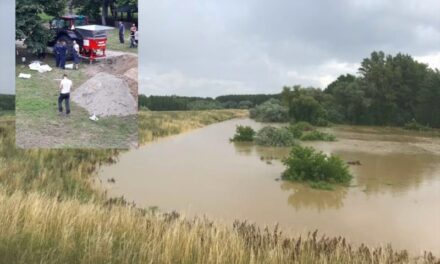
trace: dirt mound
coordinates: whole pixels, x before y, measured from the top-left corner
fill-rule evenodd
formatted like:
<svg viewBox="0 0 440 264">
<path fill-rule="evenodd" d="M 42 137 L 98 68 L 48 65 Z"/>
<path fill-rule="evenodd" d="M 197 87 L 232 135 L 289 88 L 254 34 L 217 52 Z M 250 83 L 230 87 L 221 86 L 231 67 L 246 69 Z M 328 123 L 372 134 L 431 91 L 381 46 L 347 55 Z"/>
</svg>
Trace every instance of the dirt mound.
<svg viewBox="0 0 440 264">
<path fill-rule="evenodd" d="M 96 114 L 98 116 L 123 116 L 132 115 L 137 113 L 137 103 L 130 91 L 129 84 L 123 79 L 110 74 L 108 73 L 102 72 L 97 74 L 83 84 L 77 89 L 72 92 L 72 100 L 79 105 L 87 110 L 90 115 Z"/>
<path fill-rule="evenodd" d="M 88 69 L 88 75 L 93 76 L 100 72 L 105 72 L 109 73 L 113 75 L 124 75 L 124 73 L 133 68 L 138 68 L 138 56 L 125 53 L 117 56 L 107 56 L 107 58 L 98 64 L 94 65 Z"/>
<path fill-rule="evenodd" d="M 120 52 L 108 51 L 107 59 L 90 66 L 87 69 L 87 75 L 91 78 L 99 73 L 104 72 L 108 73 L 126 81 L 132 95 L 137 102 L 138 90 L 138 58 L 136 55 L 125 53 Z"/>
</svg>

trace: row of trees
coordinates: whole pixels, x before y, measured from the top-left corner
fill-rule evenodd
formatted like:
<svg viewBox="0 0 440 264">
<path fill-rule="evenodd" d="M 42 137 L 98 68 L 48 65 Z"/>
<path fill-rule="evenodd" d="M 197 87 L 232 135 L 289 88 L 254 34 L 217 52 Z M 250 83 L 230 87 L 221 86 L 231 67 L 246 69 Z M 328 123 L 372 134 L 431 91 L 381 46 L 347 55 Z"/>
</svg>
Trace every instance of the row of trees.
<svg viewBox="0 0 440 264">
<path fill-rule="evenodd" d="M 398 54 L 394 56 L 386 55 L 382 52 L 373 52 L 370 57 L 363 60 L 359 69 L 359 76 L 349 75 L 342 75 L 323 91 L 313 88 L 304 88 L 300 86 L 284 87 L 281 95 L 283 104 L 289 108 L 289 116 L 299 121 L 305 121 L 316 123 L 323 119 L 338 123 L 388 126 L 401 126 L 414 120 L 426 126 L 440 127 L 440 72 L 429 68 L 426 64 L 415 61 L 410 55 Z"/>
<path fill-rule="evenodd" d="M 231 95 L 221 96 L 214 99 L 213 98 L 174 96 L 151 96 L 139 95 L 139 107 L 142 108 L 154 111 L 174 111 L 197 110 L 222 109 L 249 109 L 267 100 L 275 97 L 279 97 L 279 95 Z"/>
</svg>

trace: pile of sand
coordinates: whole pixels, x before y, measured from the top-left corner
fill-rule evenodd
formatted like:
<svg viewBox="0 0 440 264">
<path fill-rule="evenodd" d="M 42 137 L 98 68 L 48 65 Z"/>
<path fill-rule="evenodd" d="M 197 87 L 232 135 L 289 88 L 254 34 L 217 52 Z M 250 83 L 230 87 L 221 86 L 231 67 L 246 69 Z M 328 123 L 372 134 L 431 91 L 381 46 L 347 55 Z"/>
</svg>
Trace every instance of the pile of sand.
<svg viewBox="0 0 440 264">
<path fill-rule="evenodd" d="M 123 79 L 107 73 L 103 72 L 97 74 L 72 92 L 72 100 L 79 105 L 87 110 L 91 116 L 94 114 L 100 117 L 105 116 L 124 116 L 137 114 L 137 103 L 131 93 L 128 83 Z"/>
</svg>

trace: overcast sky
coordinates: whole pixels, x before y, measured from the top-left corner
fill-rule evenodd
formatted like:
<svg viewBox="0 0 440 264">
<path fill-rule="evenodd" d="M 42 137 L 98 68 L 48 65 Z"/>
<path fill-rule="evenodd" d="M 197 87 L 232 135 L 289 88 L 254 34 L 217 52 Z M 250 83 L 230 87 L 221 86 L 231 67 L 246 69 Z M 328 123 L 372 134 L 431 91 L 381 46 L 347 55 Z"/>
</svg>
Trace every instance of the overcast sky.
<svg viewBox="0 0 440 264">
<path fill-rule="evenodd" d="M 323 88 L 341 74 L 356 73 L 360 61 L 375 50 L 381 50 L 393 54 L 401 52 L 410 54 L 420 60 L 440 69 L 440 0 L 352 0 L 322 1 L 298 0 L 294 1 L 282 0 L 267 1 L 263 0 L 150 0 L 140 2 L 140 94 L 168 95 L 215 96 L 223 94 L 264 93 L 279 93 L 282 86 L 298 84 Z"/>
<path fill-rule="evenodd" d="M 15 74 L 14 76 L 15 68 L 15 49 L 14 45 L 15 33 L 14 26 L 15 28 L 15 1 L 6 0 L 0 0 L 0 31 L 1 35 L 0 46 L 0 94 L 5 93 L 10 94 L 14 93 L 15 89 Z"/>
</svg>

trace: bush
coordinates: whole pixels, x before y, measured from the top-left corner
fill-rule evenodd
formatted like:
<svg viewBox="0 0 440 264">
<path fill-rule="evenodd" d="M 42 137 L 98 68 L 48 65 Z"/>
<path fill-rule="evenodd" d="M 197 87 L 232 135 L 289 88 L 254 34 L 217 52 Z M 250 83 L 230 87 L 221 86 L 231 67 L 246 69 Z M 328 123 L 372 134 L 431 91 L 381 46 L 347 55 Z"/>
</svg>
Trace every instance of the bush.
<svg viewBox="0 0 440 264">
<path fill-rule="evenodd" d="M 404 129 L 408 130 L 423 131 L 429 131 L 433 129 L 429 128 L 431 127 L 425 126 L 419 123 L 415 120 L 413 118 L 413 120 L 409 122 L 404 125 Z"/>
<path fill-rule="evenodd" d="M 255 138 L 255 140 L 256 144 L 266 146 L 282 147 L 287 146 L 291 146 L 296 145 L 297 142 L 296 142 L 295 138 L 292 133 L 291 133 L 287 127 L 275 128 L 277 127 L 268 126 L 259 130 Z"/>
<path fill-rule="evenodd" d="M 236 142 L 252 142 L 256 133 L 254 129 L 253 129 L 249 126 L 244 126 L 238 125 L 236 128 L 236 132 L 233 138 L 229 140 Z"/>
<path fill-rule="evenodd" d="M 280 104 L 279 100 L 275 99 L 270 99 L 262 104 L 250 110 L 250 117 L 258 121 L 263 122 L 287 122 L 288 120 L 288 108 L 285 107 Z"/>
<path fill-rule="evenodd" d="M 350 182 L 352 178 L 347 166 L 342 159 L 333 155 L 329 156 L 321 152 L 319 152 L 310 147 L 295 146 L 288 157 L 283 162 L 287 167 L 283 173 L 282 178 L 288 180 L 302 182 L 309 182 L 313 187 L 317 188 L 325 186 L 327 190 L 329 186 L 324 184 L 325 183 L 330 185 L 335 184 L 339 184 L 347 186 Z"/>
<path fill-rule="evenodd" d="M 307 122 L 301 121 L 302 122 L 295 123 L 290 125 L 288 128 L 295 138 L 301 138 L 303 132 L 308 131 L 313 131 L 314 129 L 314 128 L 311 124 Z"/>
<path fill-rule="evenodd" d="M 316 130 L 312 130 L 314 131 L 304 132 L 300 138 L 300 139 L 304 141 L 336 141 L 336 140 L 335 136 L 327 133 Z"/>
</svg>

